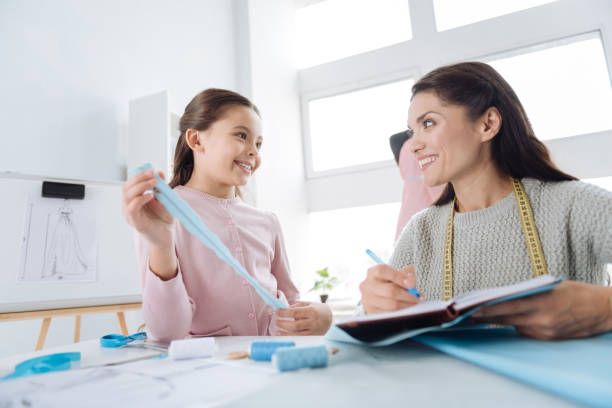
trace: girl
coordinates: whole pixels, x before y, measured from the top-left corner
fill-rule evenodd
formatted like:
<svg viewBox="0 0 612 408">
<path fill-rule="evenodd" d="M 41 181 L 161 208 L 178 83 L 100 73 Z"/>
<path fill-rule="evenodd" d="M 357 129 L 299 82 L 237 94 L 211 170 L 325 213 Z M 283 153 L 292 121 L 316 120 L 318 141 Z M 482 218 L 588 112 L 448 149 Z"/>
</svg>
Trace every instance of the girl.
<svg viewBox="0 0 612 408">
<path fill-rule="evenodd" d="M 207 336 L 242 335 L 298 335 L 325 334 L 331 323 L 331 312 L 326 304 L 298 302 L 299 294 L 291 279 L 280 225 L 275 215 L 249 206 L 241 200 L 238 187 L 245 185 L 261 163 L 260 149 L 263 141 L 259 111 L 247 98 L 228 90 L 208 89 L 195 96 L 187 106 L 179 124 L 181 134 L 175 150 L 173 178 L 169 184 L 201 217 L 205 223 L 231 251 L 233 256 L 271 293 L 292 306 L 288 309 L 274 313 L 247 283 L 171 216 L 153 194 L 143 194 L 157 184 L 152 170 L 135 175 L 125 182 L 122 192 L 124 217 L 138 232 L 136 245 L 143 290 L 143 315 L 151 336 L 160 341 L 169 341 L 190 335 Z M 275 316 L 286 318 L 277 320 Z"/>
<path fill-rule="evenodd" d="M 408 143 L 422 170 L 425 184 L 429 186 L 445 185 L 445 189 L 435 204 L 412 218 L 401 235 L 388 266 L 381 265 L 371 268 L 360 287 L 365 312 L 372 313 L 394 310 L 414 305 L 418 300 L 404 289 L 416 286 L 430 300 L 447 299 L 467 291 L 516 283 L 546 273 L 567 279 L 549 294 L 497 305 L 483 311 L 480 318 L 492 322 L 515 325 L 520 332 L 538 338 L 557 338 L 585 336 L 612 329 L 612 288 L 601 286 L 605 280 L 605 264 L 612 262 L 612 193 L 579 181 L 558 169 L 551 161 L 545 145 L 536 138 L 521 104 L 508 83 L 491 67 L 482 63 L 468 62 L 438 68 L 421 78 L 414 86 L 407 122 L 413 135 Z"/>
</svg>

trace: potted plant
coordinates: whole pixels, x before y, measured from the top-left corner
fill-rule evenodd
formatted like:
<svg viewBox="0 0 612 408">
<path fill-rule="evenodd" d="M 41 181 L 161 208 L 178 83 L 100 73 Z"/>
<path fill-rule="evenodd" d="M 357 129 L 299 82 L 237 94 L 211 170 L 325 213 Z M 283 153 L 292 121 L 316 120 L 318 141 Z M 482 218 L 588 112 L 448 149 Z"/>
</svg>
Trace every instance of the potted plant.
<svg viewBox="0 0 612 408">
<path fill-rule="evenodd" d="M 322 303 L 326 302 L 328 298 L 328 292 L 332 290 L 336 286 L 340 283 L 339 279 L 335 276 L 330 276 L 327 266 L 325 268 L 315 271 L 319 278 L 315 281 L 314 286 L 307 292 L 313 291 L 318 292 Z"/>
</svg>

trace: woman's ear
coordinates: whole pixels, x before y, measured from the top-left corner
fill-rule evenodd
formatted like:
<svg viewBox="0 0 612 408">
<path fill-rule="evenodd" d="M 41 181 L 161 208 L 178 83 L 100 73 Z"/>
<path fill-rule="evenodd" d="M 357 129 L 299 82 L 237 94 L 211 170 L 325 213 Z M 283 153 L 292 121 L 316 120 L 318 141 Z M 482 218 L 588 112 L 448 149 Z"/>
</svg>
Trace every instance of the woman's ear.
<svg viewBox="0 0 612 408">
<path fill-rule="evenodd" d="M 502 124 L 502 118 L 499 112 L 496 107 L 489 107 L 480 118 L 481 137 L 481 141 L 485 142 L 492 140 L 496 136 L 500 129 Z"/>
<path fill-rule="evenodd" d="M 190 148 L 195 152 L 200 152 L 200 153 L 204 151 L 204 147 L 202 141 L 201 135 L 199 131 L 194 129 L 187 129 L 185 136 L 186 141 Z"/>
</svg>

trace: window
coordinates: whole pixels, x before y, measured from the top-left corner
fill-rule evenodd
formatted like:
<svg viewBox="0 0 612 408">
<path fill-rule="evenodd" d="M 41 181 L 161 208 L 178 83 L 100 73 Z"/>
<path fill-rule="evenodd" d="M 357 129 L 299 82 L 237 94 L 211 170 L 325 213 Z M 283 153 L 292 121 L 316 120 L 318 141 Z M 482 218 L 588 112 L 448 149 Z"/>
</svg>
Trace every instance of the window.
<svg viewBox="0 0 612 408">
<path fill-rule="evenodd" d="M 319 99 L 312 100 L 308 102 L 309 135 L 312 163 L 312 169 L 315 172 L 352 166 L 394 159 L 387 140 L 391 135 L 405 129 L 413 80 L 404 80 L 392 83 Z"/>
<path fill-rule="evenodd" d="M 438 31 L 443 31 L 496 17 L 553 2 L 555 0 L 524 0 L 502 1 L 480 0 L 434 0 L 434 8 L 437 27 Z"/>
<path fill-rule="evenodd" d="M 358 285 L 365 277 L 368 268 L 375 264 L 364 251 L 368 248 L 373 251 L 385 261 L 389 259 L 393 250 L 395 233 L 400 206 L 400 202 L 378 205 L 348 208 L 336 210 L 309 213 L 310 245 L 309 251 L 311 262 L 308 269 L 313 271 L 328 267 L 330 273 L 340 277 L 342 283 L 333 290 L 333 299 L 357 303 L 360 297 Z"/>
<path fill-rule="evenodd" d="M 582 181 L 593 184 L 612 192 L 612 177 L 600 177 L 598 178 L 585 179 Z"/>
<path fill-rule="evenodd" d="M 297 68 L 303 68 L 346 57 L 408 40 L 412 37 L 408 4 L 408 0 L 326 0 L 300 8 L 296 12 L 297 48 Z"/>
<path fill-rule="evenodd" d="M 519 97 L 528 115 L 537 137 L 542 140 L 552 139 L 612 129 L 612 89 L 601 39 L 599 32 L 521 50 L 510 56 L 494 57 L 485 61 L 491 65 L 508 81 Z"/>
</svg>

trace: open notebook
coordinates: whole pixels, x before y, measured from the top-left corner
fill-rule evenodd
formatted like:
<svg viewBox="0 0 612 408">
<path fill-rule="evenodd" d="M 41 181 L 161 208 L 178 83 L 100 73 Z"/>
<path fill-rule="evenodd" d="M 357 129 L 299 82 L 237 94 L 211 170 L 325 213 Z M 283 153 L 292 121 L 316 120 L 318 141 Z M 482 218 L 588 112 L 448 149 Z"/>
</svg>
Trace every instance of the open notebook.
<svg viewBox="0 0 612 408">
<path fill-rule="evenodd" d="M 333 325 L 326 337 L 328 340 L 364 344 L 375 346 L 385 346 L 430 331 L 450 328 L 459 324 L 470 315 L 479 307 L 513 299 L 528 296 L 553 289 L 561 280 L 549 275 L 546 275 L 513 285 L 474 291 L 462 294 L 448 301 L 427 301 L 408 308 L 393 312 L 360 316 L 342 320 Z"/>
</svg>

